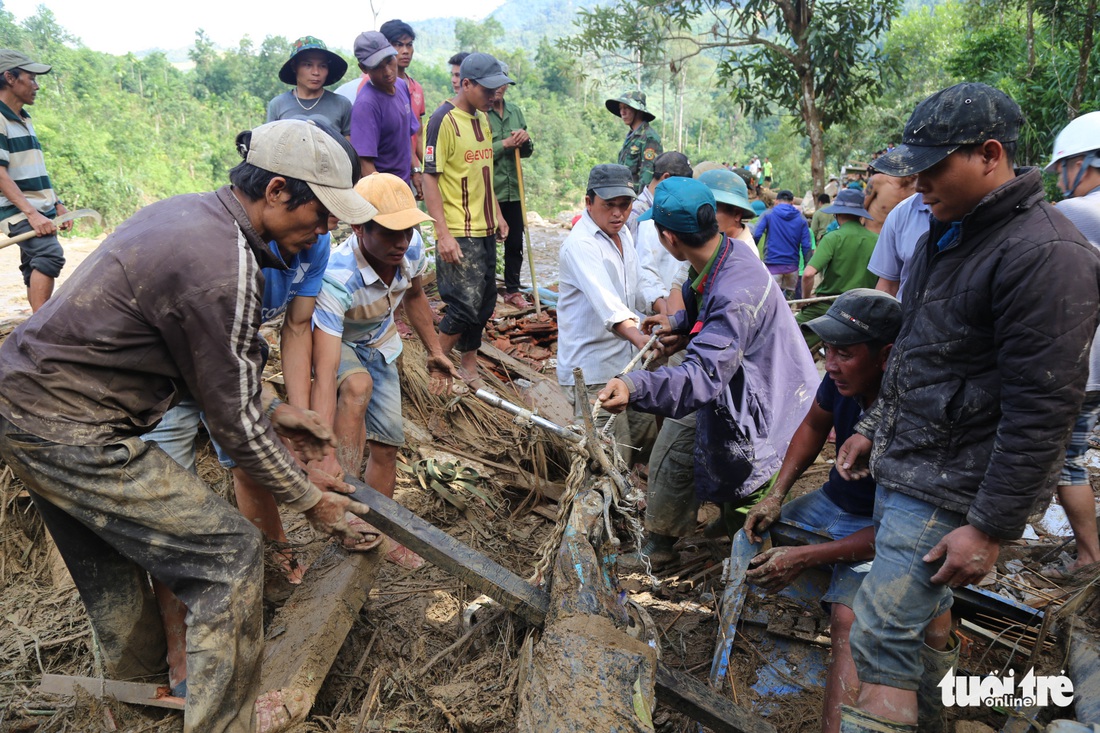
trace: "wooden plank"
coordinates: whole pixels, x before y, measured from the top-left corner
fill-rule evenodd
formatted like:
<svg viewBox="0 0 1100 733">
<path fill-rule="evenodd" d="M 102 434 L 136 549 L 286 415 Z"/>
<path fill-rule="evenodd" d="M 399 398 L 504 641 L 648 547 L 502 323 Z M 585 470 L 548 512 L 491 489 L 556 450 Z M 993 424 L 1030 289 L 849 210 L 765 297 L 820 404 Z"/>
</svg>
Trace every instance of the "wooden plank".
<svg viewBox="0 0 1100 733">
<path fill-rule="evenodd" d="M 774 727 L 748 710 L 716 694 L 695 678 L 671 668 L 661 661 L 657 668 L 656 686 L 658 698 L 662 703 L 720 733 L 776 733 Z"/>
<path fill-rule="evenodd" d="M 351 498 L 368 506 L 371 512 L 363 517 L 378 529 L 476 590 L 492 597 L 509 610 L 533 624 L 541 625 L 549 606 L 549 595 L 419 517 L 392 499 L 381 494 L 349 475 L 344 481 L 357 488 Z"/>
<path fill-rule="evenodd" d="M 316 561 L 310 566 L 301 583 L 275 616 L 268 628 L 265 641 L 260 690 L 293 688 L 305 690 L 314 701 L 329 670 L 367 598 L 383 559 L 379 552 L 356 553 L 348 552 L 337 543 L 330 542 Z"/>
<path fill-rule="evenodd" d="M 180 710 L 184 710 L 185 699 L 171 696 L 168 686 L 154 684 L 52 674 L 44 674 L 37 692 L 69 696 L 73 696 L 79 687 L 98 699 L 114 698 L 120 702 Z"/>
<path fill-rule="evenodd" d="M 345 481 L 356 488 L 352 498 L 368 506 L 372 510 L 363 518 L 399 542 L 465 583 L 474 590 L 489 596 L 520 617 L 537 626 L 542 626 L 549 607 L 549 594 L 522 579 L 353 477 L 345 477 Z M 718 695 L 700 683 L 659 663 L 656 684 L 658 700 L 706 725 L 718 733 L 776 733 L 774 728 L 747 710 Z"/>
</svg>

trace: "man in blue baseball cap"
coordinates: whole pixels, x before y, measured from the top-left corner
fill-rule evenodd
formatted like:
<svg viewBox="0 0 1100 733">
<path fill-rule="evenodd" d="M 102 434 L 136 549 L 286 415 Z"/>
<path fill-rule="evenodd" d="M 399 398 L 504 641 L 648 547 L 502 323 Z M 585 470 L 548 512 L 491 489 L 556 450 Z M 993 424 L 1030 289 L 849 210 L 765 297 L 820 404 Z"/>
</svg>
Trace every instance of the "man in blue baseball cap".
<svg viewBox="0 0 1100 733">
<path fill-rule="evenodd" d="M 759 259 L 746 247 L 719 232 L 715 198 L 706 185 L 693 179 L 669 178 L 657 187 L 650 212 L 664 247 L 678 260 L 690 262 L 689 278 L 683 289 L 685 308 L 674 315 L 655 315 L 644 320 L 642 330 L 648 334 L 658 327 L 666 334 L 662 346 L 671 352 L 687 346 L 682 364 L 621 375 L 610 380 L 598 397 L 609 412 L 622 412 L 626 407 L 676 418 L 698 411 L 694 449 L 695 501 L 687 504 L 693 512 L 703 500 L 722 504 L 728 530 L 734 532 L 743 524 L 744 514 L 772 485 L 789 442 L 807 408 L 818 377 L 783 295 Z"/>
</svg>

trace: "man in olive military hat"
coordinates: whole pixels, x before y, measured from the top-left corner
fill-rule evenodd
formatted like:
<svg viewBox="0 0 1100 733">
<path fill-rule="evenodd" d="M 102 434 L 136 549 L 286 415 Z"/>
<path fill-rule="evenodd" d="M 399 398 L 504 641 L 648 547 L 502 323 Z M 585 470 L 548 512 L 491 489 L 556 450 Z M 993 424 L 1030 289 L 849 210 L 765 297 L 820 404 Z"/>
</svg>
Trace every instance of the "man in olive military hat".
<svg viewBox="0 0 1100 733">
<path fill-rule="evenodd" d="M 640 192 L 653 179 L 655 159 L 663 152 L 659 135 L 649 124 L 656 117 L 646 109 L 646 95 L 640 91 L 630 91 L 618 98 L 606 100 L 605 106 L 614 115 L 621 118 L 630 130 L 619 153 L 618 163 L 630 169 L 636 192 Z"/>
</svg>

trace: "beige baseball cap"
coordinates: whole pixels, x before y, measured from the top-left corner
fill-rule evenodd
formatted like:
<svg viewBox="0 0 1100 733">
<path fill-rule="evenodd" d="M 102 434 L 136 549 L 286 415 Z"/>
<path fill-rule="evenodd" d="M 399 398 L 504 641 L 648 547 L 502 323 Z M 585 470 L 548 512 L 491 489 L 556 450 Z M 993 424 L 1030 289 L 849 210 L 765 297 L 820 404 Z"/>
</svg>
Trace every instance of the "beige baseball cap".
<svg viewBox="0 0 1100 733">
<path fill-rule="evenodd" d="M 372 221 L 388 229 L 402 231 L 424 222 L 435 220 L 417 208 L 415 199 L 408 184 L 397 176 L 387 173 L 375 173 L 364 177 L 357 183 L 354 190 L 378 209 Z"/>
<path fill-rule="evenodd" d="M 253 129 L 245 158 L 246 162 L 273 173 L 304 181 L 330 213 L 348 224 L 361 224 L 372 219 L 377 213 L 376 208 L 353 189 L 352 163 L 348 154 L 339 142 L 317 125 L 307 120 L 287 119 L 268 123 Z"/>
</svg>

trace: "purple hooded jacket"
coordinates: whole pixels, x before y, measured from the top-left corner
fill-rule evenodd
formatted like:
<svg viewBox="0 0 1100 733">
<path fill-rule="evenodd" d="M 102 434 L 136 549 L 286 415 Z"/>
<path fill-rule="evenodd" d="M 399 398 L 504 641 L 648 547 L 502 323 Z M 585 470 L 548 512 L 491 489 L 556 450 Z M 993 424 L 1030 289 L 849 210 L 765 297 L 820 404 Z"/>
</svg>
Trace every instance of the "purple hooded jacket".
<svg viewBox="0 0 1100 733">
<path fill-rule="evenodd" d="M 819 377 L 790 309 L 769 272 L 747 247 L 723 237 L 716 263 L 704 287 L 702 307 L 694 320 L 686 310 L 671 317 L 673 331 L 694 334 L 687 347 L 685 359 L 681 365 L 620 376 L 630 389 L 630 405 L 639 410 L 677 418 L 698 411 L 695 451 L 696 494 L 703 500 L 727 501 L 746 496 L 760 487 L 779 469 L 789 443 L 816 392 Z M 735 477 L 722 466 L 729 456 L 716 454 L 722 450 L 739 450 L 751 463 L 746 473 Z M 685 300 L 693 312 L 696 292 L 685 284 Z"/>
</svg>

